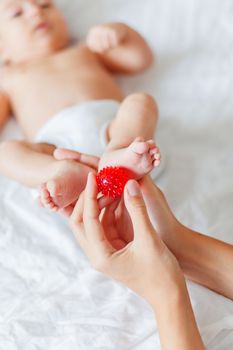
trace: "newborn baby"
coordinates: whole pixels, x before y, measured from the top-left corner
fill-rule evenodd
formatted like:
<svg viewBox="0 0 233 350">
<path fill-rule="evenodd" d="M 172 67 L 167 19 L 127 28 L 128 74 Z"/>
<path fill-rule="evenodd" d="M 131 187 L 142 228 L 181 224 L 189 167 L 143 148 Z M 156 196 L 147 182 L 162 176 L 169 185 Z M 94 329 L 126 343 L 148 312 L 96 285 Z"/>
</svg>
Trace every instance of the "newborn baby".
<svg viewBox="0 0 233 350">
<path fill-rule="evenodd" d="M 81 163 L 77 161 L 82 157 L 81 153 L 91 154 L 100 157 L 99 168 L 112 165 L 125 167 L 131 170 L 137 179 L 148 173 L 160 163 L 160 153 L 153 140 L 157 122 L 157 107 L 153 98 L 143 93 L 136 93 L 125 98 L 114 77 L 115 73 L 128 74 L 136 74 L 150 67 L 153 61 L 153 55 L 145 40 L 134 30 L 122 23 L 114 23 L 96 26 L 90 29 L 85 41 L 71 46 L 69 33 L 63 16 L 51 0 L 0 0 L 0 56 L 2 63 L 0 70 L 0 128 L 13 113 L 25 134 L 25 141 L 6 141 L 0 145 L 0 173 L 33 188 L 39 188 L 40 200 L 43 205 L 53 210 L 65 208 L 75 201 L 85 186 L 87 175 L 94 165 L 92 159 L 85 155 Z M 75 154 L 74 159 L 66 149 L 80 152 Z"/>
</svg>

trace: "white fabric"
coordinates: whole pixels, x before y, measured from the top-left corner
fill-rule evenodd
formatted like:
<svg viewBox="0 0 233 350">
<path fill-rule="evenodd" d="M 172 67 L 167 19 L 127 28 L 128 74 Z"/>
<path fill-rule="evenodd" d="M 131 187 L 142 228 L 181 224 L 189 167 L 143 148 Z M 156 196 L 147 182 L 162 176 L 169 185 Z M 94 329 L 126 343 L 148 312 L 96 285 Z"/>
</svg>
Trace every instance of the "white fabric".
<svg viewBox="0 0 233 350">
<path fill-rule="evenodd" d="M 67 108 L 62 111 L 49 120 L 42 128 L 36 137 L 36 142 L 43 142 L 53 144 L 59 147 L 66 148 L 93 155 L 100 156 L 103 152 L 107 143 L 107 137 L 106 133 L 107 127 L 113 118 L 115 117 L 120 104 L 116 101 L 110 100 L 99 100 L 93 101 L 84 102 L 78 105 Z"/>
<path fill-rule="evenodd" d="M 167 157 L 166 169 L 158 183 L 165 193 L 178 218 L 191 227 L 233 244 L 233 225 L 232 221 L 233 203 L 233 160 L 232 156 L 233 142 L 232 136 L 233 126 L 233 73 L 232 69 L 233 51 L 232 45 L 233 31 L 233 5 L 231 0 L 143 0 L 92 0 L 66 1 L 62 0 L 61 5 L 70 21 L 73 34 L 83 37 L 92 24 L 110 21 L 126 21 L 142 32 L 157 53 L 156 66 L 146 73 L 136 77 L 118 78 L 126 93 L 143 90 L 152 93 L 158 100 L 161 117 L 158 132 L 158 142 Z M 27 190 L 1 176 L 0 184 L 0 350 L 67 350 L 98 350 L 130 350 L 143 350 L 160 349 L 158 334 L 150 308 L 139 298 L 121 285 L 112 281 L 93 270 L 73 238 L 65 219 L 37 208 Z M 189 288 L 195 313 L 207 350 L 231 350 L 233 342 L 233 306 L 232 302 L 200 286 L 189 282 Z M 15 135 L 14 124 L 10 123 L 5 130 L 2 139 Z"/>
<path fill-rule="evenodd" d="M 108 142 L 107 133 L 107 129 L 111 121 L 115 117 L 120 106 L 119 102 L 112 100 L 96 100 L 82 103 L 65 109 L 50 119 L 40 130 L 35 138 L 35 142 L 43 142 L 52 144 L 58 147 L 65 148 L 96 156 L 102 156 Z M 166 163 L 164 155 L 163 160 L 160 166 L 152 171 L 151 175 L 153 179 L 156 179 L 163 173 Z M 34 198 L 38 198 L 38 191 L 33 189 L 31 192 Z"/>
</svg>

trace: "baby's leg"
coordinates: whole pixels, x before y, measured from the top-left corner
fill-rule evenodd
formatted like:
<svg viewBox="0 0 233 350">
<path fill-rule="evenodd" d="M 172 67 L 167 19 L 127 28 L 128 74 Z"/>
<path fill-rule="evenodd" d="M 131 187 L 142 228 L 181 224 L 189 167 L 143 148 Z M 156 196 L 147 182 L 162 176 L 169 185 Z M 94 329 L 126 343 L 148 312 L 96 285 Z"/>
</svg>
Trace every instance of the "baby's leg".
<svg viewBox="0 0 233 350">
<path fill-rule="evenodd" d="M 12 140 L 10 141 L 6 141 L 0 144 L 0 170 L 1 174 L 19 182 L 24 185 L 30 187 L 36 187 L 42 182 L 49 178 L 54 169 L 56 162 L 53 158 L 53 152 L 55 148 L 53 145 L 43 144 L 35 144 L 24 141 L 18 141 Z"/>
<path fill-rule="evenodd" d="M 129 96 L 122 103 L 116 117 L 111 124 L 108 131 L 109 141 L 106 151 L 101 158 L 99 167 L 101 168 L 112 165 L 117 166 L 122 166 L 128 168 L 134 172 L 137 178 L 139 178 L 150 172 L 154 166 L 158 166 L 160 162 L 160 152 L 152 139 L 153 139 L 156 129 L 158 117 L 158 109 L 155 101 L 151 96 L 141 93 L 137 93 Z M 139 136 L 142 138 L 134 140 Z"/>
<path fill-rule="evenodd" d="M 36 188 L 42 184 L 41 199 L 43 205 L 55 209 L 67 206 L 77 198 L 85 186 L 88 172 L 94 170 L 89 167 L 72 160 L 57 161 L 53 156 L 55 146 L 47 144 L 35 144 L 23 141 L 6 141 L 0 145 L 0 173 L 29 187 Z"/>
</svg>

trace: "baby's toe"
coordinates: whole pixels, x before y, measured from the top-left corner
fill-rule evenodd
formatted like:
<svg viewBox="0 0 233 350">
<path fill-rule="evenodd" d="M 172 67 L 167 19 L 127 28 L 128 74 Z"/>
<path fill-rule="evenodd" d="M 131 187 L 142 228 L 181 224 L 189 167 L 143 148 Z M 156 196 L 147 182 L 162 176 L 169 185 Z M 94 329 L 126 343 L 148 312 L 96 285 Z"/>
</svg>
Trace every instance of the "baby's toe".
<svg viewBox="0 0 233 350">
<path fill-rule="evenodd" d="M 160 165 L 161 161 L 160 159 L 155 159 L 153 162 L 153 166 L 156 167 L 158 167 Z"/>
<path fill-rule="evenodd" d="M 42 184 L 39 189 L 39 201 L 42 206 L 45 206 L 49 200 L 50 196 L 46 187 L 46 184 Z"/>
<path fill-rule="evenodd" d="M 151 147 L 151 148 L 149 152 L 150 152 L 150 154 L 160 153 L 160 149 L 159 148 L 155 143 L 153 147 Z"/>
<path fill-rule="evenodd" d="M 154 159 L 161 159 L 161 154 L 160 150 L 156 145 L 156 147 L 150 150 L 150 154 L 151 154 L 153 158 L 154 156 Z"/>
<path fill-rule="evenodd" d="M 59 209 L 60 208 L 53 203 L 50 203 L 50 204 L 47 208 L 52 211 L 55 212 L 57 212 Z"/>
<path fill-rule="evenodd" d="M 153 159 L 153 166 L 156 167 L 160 165 L 161 161 L 161 156 L 160 152 L 158 153 L 156 153 L 152 155 Z"/>
<path fill-rule="evenodd" d="M 154 159 L 157 160 L 161 160 L 161 154 L 159 153 L 155 153 L 153 156 Z"/>
<path fill-rule="evenodd" d="M 52 211 L 57 211 L 59 209 L 57 205 L 54 203 L 52 198 L 50 197 L 51 198 L 47 198 L 47 199 L 44 203 L 44 207 Z"/>
<path fill-rule="evenodd" d="M 47 184 L 42 184 L 40 187 L 40 196 L 39 200 L 42 207 L 49 209 L 53 211 L 57 211 L 58 209 L 57 205 L 53 202 L 53 198 L 51 196 L 49 191 L 47 187 Z"/>
<path fill-rule="evenodd" d="M 150 151 L 156 148 L 157 147 L 154 140 L 152 139 L 148 141 L 147 142 L 147 143 L 149 147 L 149 151 Z"/>
</svg>

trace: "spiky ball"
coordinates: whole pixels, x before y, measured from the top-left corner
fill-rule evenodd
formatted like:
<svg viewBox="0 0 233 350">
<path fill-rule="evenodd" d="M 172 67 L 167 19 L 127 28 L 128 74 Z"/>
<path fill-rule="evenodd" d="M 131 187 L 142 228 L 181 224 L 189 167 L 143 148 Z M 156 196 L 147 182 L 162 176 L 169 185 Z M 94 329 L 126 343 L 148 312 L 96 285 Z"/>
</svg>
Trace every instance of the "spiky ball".
<svg viewBox="0 0 233 350">
<path fill-rule="evenodd" d="M 96 179 L 97 179 L 98 191 L 103 193 L 102 194 L 106 197 L 117 198 L 123 194 L 124 188 L 129 179 L 132 178 L 132 177 L 130 173 L 127 169 L 119 167 L 107 167 L 105 168 L 104 168 L 97 174 Z"/>
</svg>

